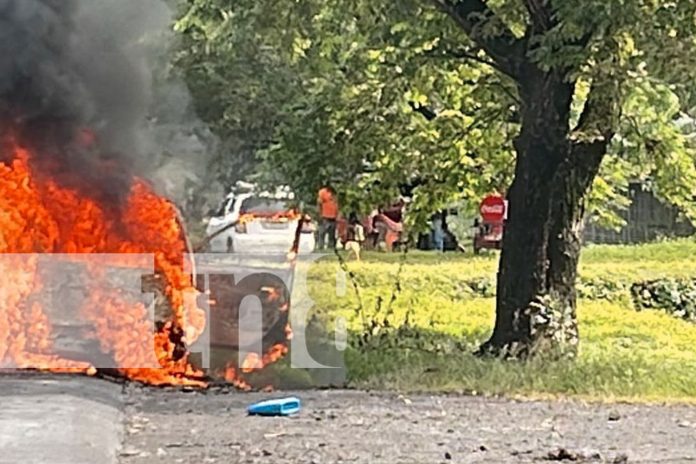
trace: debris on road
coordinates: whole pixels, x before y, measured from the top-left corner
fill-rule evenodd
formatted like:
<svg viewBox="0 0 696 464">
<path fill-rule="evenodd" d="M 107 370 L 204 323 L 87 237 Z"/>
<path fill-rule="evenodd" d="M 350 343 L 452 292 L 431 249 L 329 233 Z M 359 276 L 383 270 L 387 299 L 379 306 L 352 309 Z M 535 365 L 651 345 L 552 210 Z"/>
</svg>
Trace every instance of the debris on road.
<svg viewBox="0 0 696 464">
<path fill-rule="evenodd" d="M 545 458 L 548 461 L 559 461 L 582 462 L 597 462 L 602 461 L 602 457 L 600 453 L 594 452 L 586 454 L 581 452 L 576 452 L 570 451 L 564 448 L 560 448 L 555 451 L 548 453 Z"/>
<path fill-rule="evenodd" d="M 297 414 L 300 410 L 301 406 L 301 401 L 295 397 L 291 397 L 289 398 L 285 398 L 268 400 L 253 404 L 248 409 L 248 414 L 254 416 L 289 416 Z"/>
</svg>

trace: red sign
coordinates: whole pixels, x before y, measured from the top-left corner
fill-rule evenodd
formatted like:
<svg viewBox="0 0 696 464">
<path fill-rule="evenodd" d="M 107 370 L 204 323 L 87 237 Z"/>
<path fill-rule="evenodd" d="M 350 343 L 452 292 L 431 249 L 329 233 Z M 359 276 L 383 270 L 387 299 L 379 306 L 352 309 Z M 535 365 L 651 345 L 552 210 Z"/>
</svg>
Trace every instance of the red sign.
<svg viewBox="0 0 696 464">
<path fill-rule="evenodd" d="M 498 195 L 490 195 L 482 201 L 480 208 L 480 213 L 485 222 L 498 223 L 502 222 L 506 218 L 507 208 L 506 202 L 502 196 Z"/>
</svg>

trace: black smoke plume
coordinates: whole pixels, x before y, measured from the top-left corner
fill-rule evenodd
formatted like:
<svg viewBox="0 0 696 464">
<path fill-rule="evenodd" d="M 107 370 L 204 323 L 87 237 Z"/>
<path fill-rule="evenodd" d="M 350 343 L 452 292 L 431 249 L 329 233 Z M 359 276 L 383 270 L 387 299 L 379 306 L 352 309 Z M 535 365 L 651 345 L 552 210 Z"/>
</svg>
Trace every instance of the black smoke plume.
<svg viewBox="0 0 696 464">
<path fill-rule="evenodd" d="M 38 175 L 47 176 L 67 187 L 76 189 L 101 201 L 115 202 L 125 198 L 134 175 L 141 176 L 158 167 L 147 113 L 153 106 L 153 63 L 170 38 L 168 32 L 172 14 L 162 0 L 0 0 L 0 141 L 0 163 L 13 156 L 8 147 L 10 139 L 32 152 L 32 164 Z"/>
</svg>

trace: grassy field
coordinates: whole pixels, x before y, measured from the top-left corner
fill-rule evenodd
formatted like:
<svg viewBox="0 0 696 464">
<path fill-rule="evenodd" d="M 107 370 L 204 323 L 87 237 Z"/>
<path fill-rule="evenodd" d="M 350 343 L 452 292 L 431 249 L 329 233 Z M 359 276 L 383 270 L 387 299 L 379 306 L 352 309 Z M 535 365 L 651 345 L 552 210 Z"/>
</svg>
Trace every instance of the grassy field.
<svg viewBox="0 0 696 464">
<path fill-rule="evenodd" d="M 627 289 L 633 282 L 664 278 L 689 278 L 696 275 L 696 241 L 680 241 L 631 247 L 591 246 L 583 251 L 580 286 L 593 287 L 600 281 L 603 291 L 588 291 L 579 304 L 581 343 L 579 358 L 572 362 L 538 360 L 526 363 L 477 359 L 470 354 L 490 333 L 494 319 L 494 289 L 497 254 L 475 257 L 458 254 L 439 255 L 417 252 L 402 254 L 369 254 L 362 263 L 348 262 L 346 266 L 354 278 L 347 275 L 335 257 L 329 256 L 310 268 L 309 290 L 317 319 L 330 326 L 339 316 L 346 319 L 351 335 L 351 346 L 346 353 L 350 383 L 352 387 L 414 391 L 470 392 L 526 396 L 571 395 L 597 400 L 696 401 L 696 325 L 659 311 L 636 311 L 626 292 L 612 288 Z"/>
</svg>

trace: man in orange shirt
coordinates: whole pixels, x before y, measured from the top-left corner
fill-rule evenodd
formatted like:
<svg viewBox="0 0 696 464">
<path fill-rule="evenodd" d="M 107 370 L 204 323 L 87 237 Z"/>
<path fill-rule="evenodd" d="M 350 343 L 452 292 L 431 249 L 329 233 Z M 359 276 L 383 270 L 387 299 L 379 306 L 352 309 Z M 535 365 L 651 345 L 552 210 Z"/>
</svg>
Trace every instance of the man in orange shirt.
<svg viewBox="0 0 696 464">
<path fill-rule="evenodd" d="M 338 217 L 339 209 L 338 201 L 336 197 L 336 192 L 329 184 L 319 190 L 317 203 L 319 215 L 319 224 L 317 242 L 317 250 L 323 250 L 326 242 L 326 236 L 328 233 L 328 245 L 331 250 L 336 249 L 336 222 Z"/>
</svg>

